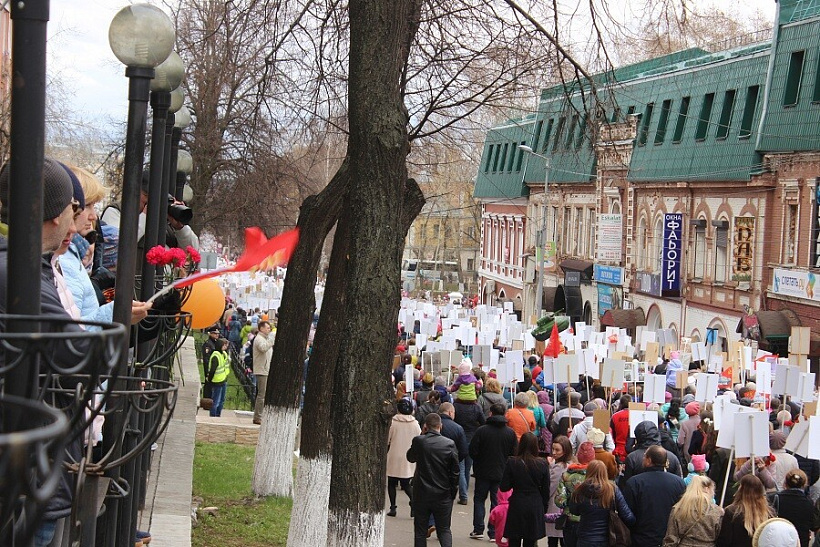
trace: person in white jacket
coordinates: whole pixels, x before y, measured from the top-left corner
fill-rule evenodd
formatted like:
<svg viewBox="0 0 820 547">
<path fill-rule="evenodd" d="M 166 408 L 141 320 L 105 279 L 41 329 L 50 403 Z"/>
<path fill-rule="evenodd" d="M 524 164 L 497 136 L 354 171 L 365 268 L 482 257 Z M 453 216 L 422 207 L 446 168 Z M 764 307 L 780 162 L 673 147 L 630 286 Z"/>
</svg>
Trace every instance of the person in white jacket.
<svg viewBox="0 0 820 547">
<path fill-rule="evenodd" d="M 593 417 L 594 411 L 600 407 L 595 403 L 591 401 L 584 404 L 584 412 L 585 416 L 584 420 L 574 426 L 570 437 L 570 441 L 573 447 L 573 451 L 577 452 L 579 446 L 588 440 L 588 432 L 593 426 Z M 609 452 L 613 451 L 615 447 L 614 441 L 610 432 L 607 430 L 604 445 L 605 450 Z"/>
</svg>

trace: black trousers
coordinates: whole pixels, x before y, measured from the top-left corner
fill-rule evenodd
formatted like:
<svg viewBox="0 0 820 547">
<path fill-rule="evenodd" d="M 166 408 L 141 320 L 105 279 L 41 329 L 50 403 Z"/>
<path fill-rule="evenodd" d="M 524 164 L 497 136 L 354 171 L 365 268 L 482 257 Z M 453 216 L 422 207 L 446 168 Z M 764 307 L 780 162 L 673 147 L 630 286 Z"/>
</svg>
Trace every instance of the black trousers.
<svg viewBox="0 0 820 547">
<path fill-rule="evenodd" d="M 387 485 L 388 495 L 391 509 L 396 507 L 396 489 L 398 484 L 401 483 L 402 488 L 405 492 L 410 500 L 412 506 L 412 487 L 410 482 L 411 478 L 397 478 L 388 476 Z"/>
<path fill-rule="evenodd" d="M 434 519 L 436 530 L 436 534 L 441 547 L 452 547 L 451 518 L 453 499 L 446 493 L 445 498 L 436 500 L 414 498 L 413 506 L 414 514 L 414 547 L 425 547 L 427 544 L 427 535 L 428 523 L 431 513 Z"/>
</svg>

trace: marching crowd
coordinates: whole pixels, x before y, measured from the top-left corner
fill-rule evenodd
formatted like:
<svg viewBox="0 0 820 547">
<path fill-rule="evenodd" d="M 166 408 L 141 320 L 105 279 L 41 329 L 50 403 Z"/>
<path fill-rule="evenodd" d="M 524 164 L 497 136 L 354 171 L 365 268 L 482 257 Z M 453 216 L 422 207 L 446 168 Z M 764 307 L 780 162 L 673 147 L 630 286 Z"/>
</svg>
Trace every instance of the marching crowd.
<svg viewBox="0 0 820 547">
<path fill-rule="evenodd" d="M 451 517 L 453 502 L 467 506 L 469 481 L 474 480 L 472 538 L 493 540 L 499 546 L 534 546 L 546 536 L 549 547 L 660 546 L 702 546 L 739 547 L 760 545 L 808 547 L 820 528 L 820 462 L 789 453 L 784 449 L 791 427 L 802 418 L 799 406 L 773 398 L 769 401 L 769 455 L 751 461 L 732 458 L 729 450 L 717 447 L 711 403 L 696 403 L 693 388 L 667 391 L 664 405 L 645 403 L 645 409 L 658 411 L 658 421 L 646 420 L 629 430 L 629 403 L 642 402 L 641 391 L 608 394 L 596 381 L 582 376 L 577 384 L 541 385 L 539 357 L 531 356 L 525 366 L 525 380 L 510 388 L 500 385 L 492 370 L 487 374 L 466 357 L 452 374 L 453 382 L 424 372 L 411 354 L 404 354 L 394 374 L 397 412 L 390 427 L 387 463 L 389 518 L 398 515 L 397 488 L 401 487 L 409 499 L 409 514 L 414 520 L 414 546 L 422 546 L 435 533 L 441 546 L 452 546 Z M 754 405 L 754 383 L 726 390 L 734 404 Z M 593 418 L 599 408 L 611 411 L 608 428 Z M 413 387 L 404 385 L 412 366 Z"/>
</svg>

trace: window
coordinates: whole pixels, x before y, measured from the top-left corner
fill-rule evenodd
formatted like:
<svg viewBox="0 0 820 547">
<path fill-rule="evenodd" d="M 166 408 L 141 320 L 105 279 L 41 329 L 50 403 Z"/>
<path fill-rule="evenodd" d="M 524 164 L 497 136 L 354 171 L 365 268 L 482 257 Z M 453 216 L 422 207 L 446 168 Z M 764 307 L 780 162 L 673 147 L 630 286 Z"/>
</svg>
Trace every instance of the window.
<svg viewBox="0 0 820 547">
<path fill-rule="evenodd" d="M 700 219 L 699 223 L 694 228 L 694 232 L 693 267 L 692 269 L 694 277 L 698 279 L 703 279 L 706 269 L 706 220 Z"/>
<path fill-rule="evenodd" d="M 524 154 L 524 150 L 519 147 L 518 149 L 517 147 L 517 155 L 518 157 L 516 165 L 516 172 L 520 172 L 522 168 Z M 521 141 L 519 146 L 524 146 L 526 145 L 525 141 Z"/>
<path fill-rule="evenodd" d="M 820 268 L 820 186 L 820 178 L 815 179 L 815 195 L 812 225 L 811 241 L 812 255 L 812 260 L 811 264 L 816 268 Z"/>
<path fill-rule="evenodd" d="M 566 118 L 564 117 L 559 118 L 553 143 L 552 150 L 554 153 L 557 149 L 561 140 Z"/>
<path fill-rule="evenodd" d="M 487 155 L 486 156 L 486 160 L 484 168 L 484 172 L 488 172 L 490 168 L 492 162 L 492 158 L 495 146 L 491 144 L 488 149 Z"/>
<path fill-rule="evenodd" d="M 622 113 L 621 109 L 619 107 L 615 107 L 611 118 L 611 123 L 618 123 L 620 120 Z"/>
<path fill-rule="evenodd" d="M 783 106 L 793 106 L 797 104 L 799 99 L 799 92 L 802 79 L 802 75 L 804 62 L 804 51 L 796 51 L 791 53 L 790 61 L 786 81 L 783 102 Z"/>
<path fill-rule="evenodd" d="M 596 218 L 595 209 L 589 208 L 587 210 L 587 219 L 588 231 L 587 256 L 589 257 L 594 257 L 595 242 Z"/>
<path fill-rule="evenodd" d="M 705 140 L 709 126 L 715 95 L 714 93 L 709 93 L 704 96 L 696 130 L 695 138 L 697 141 L 701 141 Z"/>
<path fill-rule="evenodd" d="M 508 161 L 506 171 L 511 172 L 513 169 L 515 158 L 518 152 L 523 152 L 519 150 L 518 151 L 516 143 L 510 143 L 510 147 Z"/>
<path fill-rule="evenodd" d="M 650 269 L 654 272 L 659 272 L 662 266 L 664 235 L 663 217 L 659 216 L 655 223 L 654 234 L 654 240 L 653 253 L 651 258 Z"/>
<path fill-rule="evenodd" d="M 509 143 L 504 143 L 499 165 L 499 169 L 504 172 L 506 162 L 507 160 L 509 145 Z"/>
<path fill-rule="evenodd" d="M 547 124 L 542 147 L 541 151 L 542 153 L 547 151 L 553 125 L 553 119 L 550 119 Z"/>
<path fill-rule="evenodd" d="M 725 92 L 718 127 L 716 133 L 716 139 L 723 139 L 727 138 L 734 108 L 736 94 L 736 90 L 730 89 Z"/>
<path fill-rule="evenodd" d="M 467 268 L 465 268 L 469 271 L 474 271 L 475 269 L 475 260 L 470 258 L 466 259 Z"/>
<path fill-rule="evenodd" d="M 627 112 L 627 116 L 633 115 L 635 112 L 636 108 L 633 104 L 632 106 L 629 106 Z"/>
<path fill-rule="evenodd" d="M 646 106 L 641 125 L 639 130 L 638 141 L 638 145 L 641 146 L 645 145 L 647 141 L 650 123 L 651 123 L 651 119 L 654 108 L 654 103 L 650 103 L 646 105 Z"/>
<path fill-rule="evenodd" d="M 746 99 L 744 107 L 743 117 L 741 121 L 741 126 L 739 134 L 739 139 L 746 139 L 750 137 L 759 94 L 759 86 L 750 86 L 747 91 Z"/>
<path fill-rule="evenodd" d="M 584 256 L 585 252 L 584 245 L 586 240 L 584 232 L 585 229 L 583 208 L 575 208 L 575 223 L 576 227 L 574 240 L 575 256 Z"/>
<path fill-rule="evenodd" d="M 440 234 L 440 225 L 438 224 L 433 224 L 432 227 L 433 238 L 439 238 Z"/>
<path fill-rule="evenodd" d="M 566 135 L 566 139 L 564 145 L 565 149 L 569 149 L 573 142 L 575 135 L 575 130 L 577 126 L 579 117 L 578 114 L 574 114 L 571 119 L 570 125 Z"/>
<path fill-rule="evenodd" d="M 562 248 L 566 255 L 570 254 L 570 249 L 573 238 L 571 235 L 571 226 L 572 228 L 571 220 L 572 210 L 569 206 L 564 208 L 563 227 L 563 231 L 561 235 L 563 239 L 563 243 Z"/>
<path fill-rule="evenodd" d="M 812 100 L 814 102 L 820 102 L 820 55 L 818 55 L 818 61 L 816 70 L 815 75 L 815 79 L 813 95 Z"/>
<path fill-rule="evenodd" d="M 668 99 L 663 101 L 657 130 L 655 135 L 654 142 L 655 145 L 663 144 L 665 138 L 672 101 Z"/>
<path fill-rule="evenodd" d="M 542 129 L 543 127 L 543 120 L 539 120 L 536 125 L 535 132 L 533 139 L 532 149 L 537 152 Z"/>
<path fill-rule="evenodd" d="M 643 270 L 647 269 L 647 251 L 649 247 L 647 223 L 645 218 L 641 217 L 638 230 L 638 249 L 637 265 L 638 269 Z"/>
<path fill-rule="evenodd" d="M 683 135 L 688 114 L 688 110 L 690 101 L 690 97 L 683 97 L 679 110 L 673 137 L 673 143 L 680 143 Z"/>
<path fill-rule="evenodd" d="M 797 203 L 787 203 L 786 208 L 786 226 L 785 235 L 786 239 L 784 249 L 784 263 L 791 264 L 796 264 L 797 248 L 798 214 L 798 207 Z"/>
<path fill-rule="evenodd" d="M 728 221 L 724 220 L 716 222 L 715 233 L 715 272 L 714 281 L 717 283 L 724 283 L 727 279 L 728 255 Z"/>
<path fill-rule="evenodd" d="M 580 124 L 576 141 L 575 146 L 576 149 L 580 149 L 581 146 L 584 140 L 585 134 L 587 130 L 587 126 L 588 118 L 587 114 L 585 114 L 582 119 Z"/>
<path fill-rule="evenodd" d="M 497 173 L 498 169 L 499 159 L 501 149 L 501 145 L 497 143 L 496 147 L 493 162 L 493 166 L 492 171 Z"/>
</svg>

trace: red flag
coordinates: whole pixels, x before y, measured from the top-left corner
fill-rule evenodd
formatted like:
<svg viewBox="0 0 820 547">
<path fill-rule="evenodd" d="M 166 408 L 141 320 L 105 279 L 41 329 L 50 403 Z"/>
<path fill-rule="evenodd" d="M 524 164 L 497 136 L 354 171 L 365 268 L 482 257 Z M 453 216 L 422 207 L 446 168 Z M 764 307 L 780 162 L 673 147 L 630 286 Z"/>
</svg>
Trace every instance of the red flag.
<svg viewBox="0 0 820 547">
<path fill-rule="evenodd" d="M 556 358 L 561 354 L 564 353 L 564 348 L 560 340 L 559 332 L 555 323 L 553 325 L 550 337 L 545 349 L 544 355 L 549 357 Z"/>
<path fill-rule="evenodd" d="M 299 239 L 299 229 L 293 229 L 282 233 L 270 239 L 266 237 L 259 227 L 250 227 L 245 230 L 245 250 L 234 265 L 193 275 L 179 280 L 173 284 L 174 289 L 185 287 L 203 279 L 214 277 L 231 272 L 239 272 L 255 270 L 264 270 L 287 264 Z"/>
</svg>

